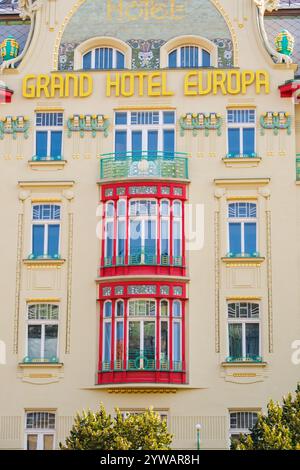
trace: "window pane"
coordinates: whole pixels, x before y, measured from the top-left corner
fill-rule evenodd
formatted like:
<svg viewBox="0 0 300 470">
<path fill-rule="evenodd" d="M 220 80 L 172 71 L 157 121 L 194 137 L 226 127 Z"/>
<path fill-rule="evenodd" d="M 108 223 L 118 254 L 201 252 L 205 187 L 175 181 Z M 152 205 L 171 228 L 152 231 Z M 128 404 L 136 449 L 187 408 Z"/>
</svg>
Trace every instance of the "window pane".
<svg viewBox="0 0 300 470">
<path fill-rule="evenodd" d="M 242 358 L 243 356 L 242 341 L 242 324 L 230 324 L 228 325 L 229 331 L 229 356 L 237 358 Z"/>
<path fill-rule="evenodd" d="M 162 322 L 161 323 L 161 340 L 160 338 L 161 344 L 160 352 L 161 356 L 161 360 L 165 361 L 166 360 L 168 359 L 168 322 L 164 321 Z"/>
<path fill-rule="evenodd" d="M 62 153 L 62 131 L 51 131 L 51 149 L 50 154 L 51 158 L 54 158 L 61 157 Z"/>
<path fill-rule="evenodd" d="M 118 224 L 118 239 L 117 256 L 120 257 L 124 257 L 125 255 L 125 247 L 126 229 L 126 225 L 125 221 L 119 221 Z"/>
<path fill-rule="evenodd" d="M 175 50 L 169 54 L 169 62 L 168 66 L 171 68 L 176 68 L 177 66 L 177 50 Z"/>
<path fill-rule="evenodd" d="M 37 450 L 38 439 L 38 435 L 36 434 L 27 434 L 27 450 L 33 450 L 31 451 Z"/>
<path fill-rule="evenodd" d="M 156 222 L 153 220 L 149 220 L 145 222 L 145 253 L 151 255 L 155 255 L 156 253 Z"/>
<path fill-rule="evenodd" d="M 117 309 L 116 313 L 117 317 L 123 317 L 124 315 L 124 302 L 122 301 L 118 301 L 117 304 Z"/>
<path fill-rule="evenodd" d="M 124 54 L 118 51 L 116 53 L 116 65 L 117 69 L 124 69 L 125 67 L 125 61 Z"/>
<path fill-rule="evenodd" d="M 235 254 L 240 254 L 241 252 L 241 224 L 239 223 L 230 223 L 229 226 L 229 249 L 230 253 Z"/>
<path fill-rule="evenodd" d="M 246 324 L 246 355 L 251 357 L 254 356 L 259 356 L 259 324 L 254 323 L 256 324 L 248 323 L 250 324 Z"/>
<path fill-rule="evenodd" d="M 154 159 L 157 157 L 158 143 L 158 131 L 148 131 L 148 159 Z"/>
<path fill-rule="evenodd" d="M 161 304 L 160 309 L 161 307 L 160 315 L 163 317 L 168 317 L 169 315 L 169 305 L 168 301 L 164 300 L 165 301 L 161 301 Z"/>
<path fill-rule="evenodd" d="M 133 131 L 132 134 L 132 155 L 134 160 L 139 160 L 141 159 L 142 149 L 142 131 Z"/>
<path fill-rule="evenodd" d="M 181 317 L 181 302 L 179 301 L 174 301 L 173 304 L 173 317 Z"/>
<path fill-rule="evenodd" d="M 110 301 L 106 302 L 105 301 L 104 308 L 104 317 L 107 318 L 111 318 L 112 316 L 112 302 Z"/>
<path fill-rule="evenodd" d="M 53 450 L 54 446 L 54 435 L 50 434 L 52 435 L 44 435 L 43 438 L 43 450 Z"/>
<path fill-rule="evenodd" d="M 173 223 L 173 257 L 180 257 L 181 255 L 181 222 L 175 220 Z"/>
<path fill-rule="evenodd" d="M 106 225 L 106 257 L 108 258 L 112 258 L 113 256 L 113 251 L 114 231 L 114 223 L 112 222 L 107 222 Z"/>
<path fill-rule="evenodd" d="M 144 356 L 148 359 L 153 360 L 155 357 L 155 322 L 151 322 L 145 321 L 144 324 Z"/>
<path fill-rule="evenodd" d="M 240 155 L 241 154 L 240 147 L 240 129 L 236 129 L 230 128 L 232 129 L 228 129 L 228 153 L 234 156 Z"/>
<path fill-rule="evenodd" d="M 127 148 L 127 132 L 125 131 L 116 131 L 115 134 L 115 151 L 118 155 L 117 154 L 116 158 L 121 158 L 126 156 Z"/>
<path fill-rule="evenodd" d="M 89 52 L 83 56 L 83 69 L 86 70 L 90 70 L 91 68 L 91 64 L 92 52 Z"/>
<path fill-rule="evenodd" d="M 210 53 L 204 50 L 202 50 L 202 66 L 205 67 L 209 67 L 211 64 L 211 57 Z"/>
<path fill-rule="evenodd" d="M 136 254 L 141 252 L 141 223 L 138 221 L 133 221 L 133 219 L 130 223 L 130 254 Z"/>
<path fill-rule="evenodd" d="M 135 360 L 140 354 L 140 322 L 134 322 L 130 321 L 129 324 L 129 347 L 128 358 L 132 360 Z"/>
<path fill-rule="evenodd" d="M 41 325 L 29 325 L 28 328 L 28 353 L 27 353 L 30 358 L 36 359 L 40 359 L 41 357 L 41 343 L 42 329 Z"/>
<path fill-rule="evenodd" d="M 163 123 L 166 124 L 174 124 L 175 122 L 175 113 L 172 111 L 167 111 L 163 113 Z"/>
<path fill-rule="evenodd" d="M 165 154 L 166 157 L 174 158 L 175 146 L 175 131 L 173 130 L 164 130 L 163 133 L 163 150 Z"/>
<path fill-rule="evenodd" d="M 164 256 L 168 256 L 169 254 L 169 221 L 167 220 L 161 220 L 161 255 Z"/>
<path fill-rule="evenodd" d="M 58 325 L 45 325 L 45 343 L 44 358 L 50 359 L 56 357 L 57 357 L 57 351 L 58 329 Z"/>
<path fill-rule="evenodd" d="M 244 225 L 245 239 L 245 252 L 251 254 L 251 255 L 256 252 L 257 248 L 256 237 L 256 223 L 245 223 Z"/>
<path fill-rule="evenodd" d="M 126 125 L 127 123 L 127 113 L 125 112 L 117 112 L 115 115 L 115 124 L 118 125 Z"/>
<path fill-rule="evenodd" d="M 121 360 L 123 359 L 124 343 L 124 327 L 123 322 L 119 321 L 118 321 L 116 325 L 116 360 Z"/>
<path fill-rule="evenodd" d="M 173 323 L 173 359 L 176 363 L 181 361 L 181 323 L 178 321 Z"/>
<path fill-rule="evenodd" d="M 247 128 L 243 129 L 243 154 L 252 156 L 255 152 L 255 129 L 253 128 Z"/>
<path fill-rule="evenodd" d="M 109 322 L 105 322 L 104 325 L 104 360 L 105 362 L 109 362 L 111 359 L 111 323 Z"/>
<path fill-rule="evenodd" d="M 33 248 L 32 247 L 33 253 L 33 255 L 37 257 L 45 255 L 44 254 L 44 237 L 45 229 L 44 225 L 33 225 L 33 238 L 32 242 Z"/>
<path fill-rule="evenodd" d="M 37 131 L 36 134 L 36 156 L 40 158 L 41 159 L 45 159 L 48 155 L 47 146 L 48 132 L 46 131 Z"/>
<path fill-rule="evenodd" d="M 59 240 L 60 226 L 58 225 L 49 225 L 48 228 L 48 256 L 50 257 L 54 257 L 59 255 Z"/>
</svg>

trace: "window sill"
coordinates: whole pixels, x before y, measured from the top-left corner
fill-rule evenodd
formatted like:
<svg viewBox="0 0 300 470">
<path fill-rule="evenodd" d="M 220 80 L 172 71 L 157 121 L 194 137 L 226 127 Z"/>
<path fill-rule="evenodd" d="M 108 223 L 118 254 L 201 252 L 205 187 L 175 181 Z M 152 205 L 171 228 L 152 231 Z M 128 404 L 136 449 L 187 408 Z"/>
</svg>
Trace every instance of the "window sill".
<svg viewBox="0 0 300 470">
<path fill-rule="evenodd" d="M 26 368 L 61 368 L 65 365 L 62 363 L 54 363 L 40 362 L 36 362 L 28 363 L 22 362 L 18 364 L 18 366 L 23 369 Z"/>
<path fill-rule="evenodd" d="M 66 160 L 30 160 L 28 163 L 31 169 L 36 170 L 55 170 L 53 171 L 65 169 L 64 168 L 67 162 Z"/>
<path fill-rule="evenodd" d="M 267 366 L 267 363 L 265 362 L 254 362 L 246 361 L 244 362 L 222 362 L 221 365 L 222 367 L 227 368 L 255 368 L 260 367 L 258 368 L 263 368 Z"/>
<path fill-rule="evenodd" d="M 259 157 L 252 157 L 246 158 L 248 157 L 236 158 L 230 158 L 226 157 L 222 159 L 226 167 L 236 167 L 238 168 L 243 167 L 249 168 L 250 167 L 257 167 L 261 161 L 262 159 Z"/>
<path fill-rule="evenodd" d="M 267 379 L 268 375 L 268 364 L 265 362 L 222 362 L 220 365 L 220 374 L 223 379 L 227 382 L 237 384 L 252 384 L 256 383 L 263 382 Z"/>
<path fill-rule="evenodd" d="M 64 363 L 25 363 L 23 362 L 18 364 L 17 377 L 23 382 L 36 385 L 46 385 L 59 382 L 64 376 Z"/>
<path fill-rule="evenodd" d="M 23 262 L 25 265 L 32 266 L 44 266 L 42 267 L 49 266 L 62 266 L 65 262 L 67 260 L 63 259 L 24 259 Z"/>
<path fill-rule="evenodd" d="M 242 265 L 245 266 L 258 266 L 262 264 L 265 260 L 265 257 L 222 257 L 221 260 L 228 266 Z"/>
</svg>

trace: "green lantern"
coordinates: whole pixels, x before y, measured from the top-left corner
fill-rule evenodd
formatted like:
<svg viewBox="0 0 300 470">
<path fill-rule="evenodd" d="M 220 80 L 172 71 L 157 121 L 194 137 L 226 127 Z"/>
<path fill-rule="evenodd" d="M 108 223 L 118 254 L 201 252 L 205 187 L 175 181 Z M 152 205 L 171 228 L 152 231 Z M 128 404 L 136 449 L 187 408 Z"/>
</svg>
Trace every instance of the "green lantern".
<svg viewBox="0 0 300 470">
<path fill-rule="evenodd" d="M 276 50 L 280 53 L 289 56 L 291 56 L 293 52 L 294 46 L 295 41 L 293 36 L 286 30 L 282 30 L 275 39 Z"/>
<path fill-rule="evenodd" d="M 3 59 L 3 61 L 7 61 L 13 59 L 17 57 L 19 52 L 19 44 L 12 36 L 8 36 L 1 44 L 0 48 L 1 50 L 1 55 Z"/>
</svg>

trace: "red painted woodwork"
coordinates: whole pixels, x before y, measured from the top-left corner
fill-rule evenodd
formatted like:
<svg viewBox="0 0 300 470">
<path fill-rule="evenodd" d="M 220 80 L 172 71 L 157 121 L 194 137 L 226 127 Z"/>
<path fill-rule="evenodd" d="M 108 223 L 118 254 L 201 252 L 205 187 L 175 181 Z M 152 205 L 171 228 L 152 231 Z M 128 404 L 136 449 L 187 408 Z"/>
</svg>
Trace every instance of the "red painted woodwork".
<svg viewBox="0 0 300 470">
<path fill-rule="evenodd" d="M 293 80 L 295 81 L 290 81 L 280 86 L 279 85 L 280 94 L 282 98 L 290 98 L 294 96 L 295 92 L 298 92 L 296 91 L 300 90 L 300 80 Z"/>
<path fill-rule="evenodd" d="M 134 383 L 147 383 L 182 384 L 186 384 L 186 371 L 181 372 L 155 371 L 110 371 L 108 372 L 98 372 L 98 384 L 111 384 Z"/>
<path fill-rule="evenodd" d="M 14 93 L 14 91 L 9 89 L 8 87 L 0 85 L 0 104 L 7 103 L 11 103 L 12 96 Z"/>
</svg>

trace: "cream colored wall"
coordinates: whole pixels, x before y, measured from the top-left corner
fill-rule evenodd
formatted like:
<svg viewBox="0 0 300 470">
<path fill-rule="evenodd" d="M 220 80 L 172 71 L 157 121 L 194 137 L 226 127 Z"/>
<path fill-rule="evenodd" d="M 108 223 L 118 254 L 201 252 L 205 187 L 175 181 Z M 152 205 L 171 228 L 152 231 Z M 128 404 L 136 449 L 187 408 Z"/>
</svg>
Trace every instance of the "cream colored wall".
<svg viewBox="0 0 300 470">
<path fill-rule="evenodd" d="M 122 408 L 141 408 L 149 406 L 169 410 L 170 429 L 175 433 L 174 447 L 195 448 L 195 423 L 203 423 L 203 447 L 208 448 L 225 448 L 228 443 L 228 409 L 264 409 L 269 398 L 277 399 L 295 388 L 299 375 L 299 367 L 291 363 L 291 343 L 300 337 L 299 305 L 299 277 L 300 201 L 295 180 L 295 109 L 291 100 L 279 98 L 278 86 L 293 77 L 293 70 L 287 66 L 275 66 L 261 45 L 256 27 L 255 13 L 251 0 L 220 0 L 237 38 L 240 69 L 266 69 L 271 75 L 271 94 L 257 96 L 252 88 L 246 96 L 229 96 L 183 97 L 181 84 L 184 71 L 168 72 L 169 86 L 176 92 L 172 98 L 104 98 L 105 72 L 91 73 L 99 85 L 91 97 L 84 99 L 24 99 L 21 95 L 21 78 L 27 74 L 50 73 L 52 69 L 53 53 L 62 21 L 76 2 L 66 0 L 48 3 L 56 6 L 56 22 L 49 21 L 47 9 L 38 14 L 36 33 L 29 53 L 18 70 L 7 70 L 1 78 L 15 92 L 12 104 L 0 107 L 0 115 L 26 115 L 34 123 L 34 109 L 39 106 L 63 107 L 66 118 L 73 113 L 101 113 L 113 118 L 113 108 L 121 106 L 175 106 L 179 116 L 188 112 L 218 112 L 225 118 L 227 106 L 235 104 L 251 104 L 256 106 L 258 116 L 267 111 L 287 111 L 293 116 L 292 136 L 281 130 L 277 138 L 270 130 L 262 138 L 258 129 L 258 152 L 262 160 L 256 167 L 227 167 L 222 160 L 226 152 L 226 132 L 224 127 L 220 138 L 212 131 L 209 137 L 177 134 L 177 150 L 191 153 L 189 203 L 205 205 L 205 242 L 203 250 L 190 253 L 188 257 L 188 273 L 190 277 L 187 328 L 188 385 L 152 392 L 147 386 L 147 393 L 138 392 L 138 385 L 123 393 L 112 393 L 95 386 L 95 375 L 97 370 L 98 326 L 97 292 L 95 280 L 100 258 L 100 248 L 96 236 L 99 164 L 96 153 L 113 151 L 113 127 L 109 132 L 108 138 L 100 137 L 91 142 L 86 138 L 79 143 L 64 136 L 64 156 L 68 163 L 63 169 L 49 170 L 32 169 L 28 164 L 33 154 L 34 140 L 33 125 L 28 140 L 0 141 L 1 209 L 2 214 L 0 339 L 7 344 L 7 366 L 1 366 L 0 409 L 0 448 L 23 448 L 24 409 L 55 409 L 57 413 L 57 441 L 62 440 L 67 433 L 76 410 L 89 407 L 96 408 L 101 400 L 111 412 L 116 405 Z M 226 357 L 226 300 L 228 296 L 261 297 L 263 342 L 262 351 L 266 367 L 224 368 L 222 363 Z M 19 368 L 18 364 L 25 355 L 25 328 L 26 300 L 33 298 L 60 298 L 60 357 L 64 367 Z M 226 254 L 226 205 L 227 197 L 257 196 L 260 217 L 259 226 L 260 252 L 266 258 L 268 245 L 272 254 L 272 270 L 266 259 L 260 266 L 228 266 L 219 259 Z M 17 259 L 18 247 L 23 261 L 30 253 L 30 207 L 32 198 L 61 198 L 63 210 L 62 257 L 67 260 L 60 266 L 32 267 Z M 215 185 L 214 179 L 247 179 L 249 183 L 234 185 L 227 183 Z M 39 186 L 18 187 L 18 181 L 40 182 Z M 70 268 L 69 243 L 73 244 L 72 277 Z M 270 215 L 272 228 L 271 239 L 267 234 L 267 219 Z M 70 324 L 70 353 L 66 353 L 69 320 Z M 219 284 L 219 309 L 215 306 L 217 280 Z M 70 214 L 74 216 L 74 228 L 70 231 Z M 56 181 L 56 187 L 47 187 L 46 181 Z M 18 216 L 23 225 L 18 237 Z M 220 254 L 216 269 L 216 246 Z M 270 178 L 270 183 L 265 185 L 260 179 Z M 71 296 L 72 306 L 68 305 L 68 292 Z M 21 274 L 19 290 L 17 274 Z M 244 10 L 236 10 L 242 3 Z"/>
</svg>

